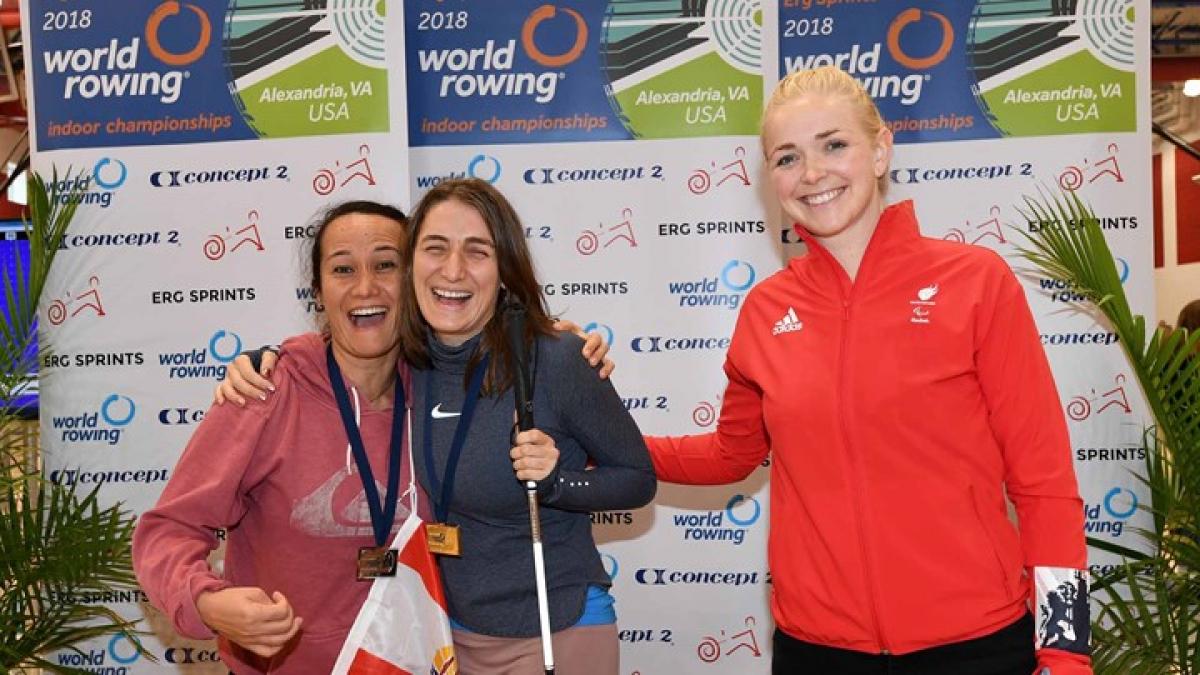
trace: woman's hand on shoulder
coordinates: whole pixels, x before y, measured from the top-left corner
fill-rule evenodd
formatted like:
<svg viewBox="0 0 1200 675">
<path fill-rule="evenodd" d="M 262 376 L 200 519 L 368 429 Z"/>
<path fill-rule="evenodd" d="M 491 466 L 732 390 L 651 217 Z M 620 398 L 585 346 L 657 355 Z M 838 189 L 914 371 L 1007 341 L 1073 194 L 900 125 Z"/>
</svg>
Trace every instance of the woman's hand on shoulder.
<svg viewBox="0 0 1200 675">
<path fill-rule="evenodd" d="M 299 631 L 303 620 L 295 615 L 290 604 L 284 595 L 277 591 L 270 596 L 260 587 L 230 587 L 221 590 L 201 593 L 196 600 L 196 608 L 205 624 L 214 631 L 257 655 L 269 658 L 279 652 Z"/>
<path fill-rule="evenodd" d="M 540 481 L 552 473 L 556 465 L 560 454 L 552 437 L 537 429 L 531 429 L 517 433 L 514 439 L 515 444 L 509 452 L 517 478 L 522 481 Z"/>
<path fill-rule="evenodd" d="M 245 354 L 240 354 L 229 364 L 225 378 L 217 386 L 214 392 L 214 403 L 221 405 L 228 401 L 240 406 L 245 406 L 246 402 L 245 397 L 250 397 L 265 401 L 268 393 L 274 391 L 275 387 L 268 378 L 279 358 L 276 352 L 269 350 L 263 350 L 260 372 L 255 372 L 250 358 Z"/>
<path fill-rule="evenodd" d="M 579 325 L 569 320 L 559 319 L 554 324 L 554 329 L 563 332 L 570 332 L 584 340 L 584 346 L 582 350 L 582 355 L 593 368 L 599 366 L 598 374 L 601 379 L 607 379 L 615 368 L 615 363 L 607 357 L 610 347 L 601 333 L 595 331 L 585 334 Z"/>
</svg>

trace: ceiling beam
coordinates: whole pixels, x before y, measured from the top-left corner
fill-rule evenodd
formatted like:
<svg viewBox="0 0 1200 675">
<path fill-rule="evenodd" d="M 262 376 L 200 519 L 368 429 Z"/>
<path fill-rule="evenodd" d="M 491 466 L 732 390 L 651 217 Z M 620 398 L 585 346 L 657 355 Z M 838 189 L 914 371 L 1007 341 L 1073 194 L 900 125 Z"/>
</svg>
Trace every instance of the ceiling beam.
<svg viewBox="0 0 1200 675">
<path fill-rule="evenodd" d="M 1151 79 L 1155 82 L 1162 82 L 1181 81 L 1189 79 L 1200 79 L 1200 56 L 1191 56 L 1187 57 L 1154 57 L 1151 61 Z"/>
</svg>

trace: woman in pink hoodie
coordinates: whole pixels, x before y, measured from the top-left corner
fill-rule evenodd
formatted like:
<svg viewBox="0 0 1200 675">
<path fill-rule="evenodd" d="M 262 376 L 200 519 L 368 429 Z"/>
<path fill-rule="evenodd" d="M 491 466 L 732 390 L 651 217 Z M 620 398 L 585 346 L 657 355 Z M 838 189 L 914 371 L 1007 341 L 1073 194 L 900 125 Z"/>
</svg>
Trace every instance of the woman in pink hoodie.
<svg viewBox="0 0 1200 675">
<path fill-rule="evenodd" d="M 400 358 L 398 322 L 406 216 L 396 208 L 361 200 L 342 204 L 326 212 L 317 225 L 311 256 L 313 287 L 326 319 L 324 330 L 292 338 L 282 345 L 288 356 L 276 370 L 274 396 L 245 406 L 214 406 L 193 435 L 156 507 L 141 516 L 134 538 L 134 565 L 142 587 L 183 636 L 200 639 L 218 637 L 222 660 L 236 673 L 329 673 L 372 584 L 357 582 L 359 549 L 378 546 L 413 511 L 426 512 L 425 498 L 412 479 L 405 417 L 409 373 Z M 351 405 L 365 457 L 351 450 L 335 387 Z M 219 530 L 229 530 L 223 575 L 209 567 L 208 556 L 217 547 Z"/>
</svg>

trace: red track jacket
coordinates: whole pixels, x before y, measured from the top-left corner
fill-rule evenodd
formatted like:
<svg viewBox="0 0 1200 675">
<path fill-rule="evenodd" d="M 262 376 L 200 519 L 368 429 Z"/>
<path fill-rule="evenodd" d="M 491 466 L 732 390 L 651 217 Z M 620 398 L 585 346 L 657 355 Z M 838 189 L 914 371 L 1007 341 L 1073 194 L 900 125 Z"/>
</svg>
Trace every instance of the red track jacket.
<svg viewBox="0 0 1200 675">
<path fill-rule="evenodd" d="M 740 313 L 725 364 L 728 381 L 716 433 L 698 436 L 648 439 L 659 479 L 692 484 L 728 483 L 743 479 L 771 452 L 769 563 L 773 578 L 772 610 L 779 629 L 801 640 L 863 652 L 901 654 L 985 635 L 1014 622 L 1025 613 L 1032 589 L 1023 569 L 1034 567 L 1086 568 L 1083 517 L 1062 407 L 1022 288 L 1003 260 L 989 249 L 921 237 L 910 201 L 886 208 L 853 283 L 832 256 L 804 232 L 810 251 L 751 290 Z M 1005 491 L 1016 507 L 1021 532 L 1007 518 Z M 1086 668 L 1087 657 L 1060 653 L 1072 666 Z"/>
</svg>

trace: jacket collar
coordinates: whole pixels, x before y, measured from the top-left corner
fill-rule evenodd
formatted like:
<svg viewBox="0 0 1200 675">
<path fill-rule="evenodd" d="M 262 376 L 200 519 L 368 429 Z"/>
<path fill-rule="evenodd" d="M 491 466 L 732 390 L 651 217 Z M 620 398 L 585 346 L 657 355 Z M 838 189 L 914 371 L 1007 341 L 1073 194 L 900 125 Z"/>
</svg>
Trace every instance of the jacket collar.
<svg viewBox="0 0 1200 675">
<path fill-rule="evenodd" d="M 903 244 L 920 238 L 920 234 L 912 200 L 905 200 L 887 206 L 881 214 L 875 230 L 872 234 L 859 269 L 858 279 L 862 277 L 869 264 L 873 266 L 873 260 L 885 252 Z M 852 284 L 848 275 L 841 265 L 826 248 L 799 223 L 794 223 L 793 228 L 803 240 L 812 256 L 825 262 L 847 291 Z M 790 265 L 794 270 L 799 271 L 796 267 L 804 258 L 800 257 L 793 259 Z"/>
</svg>

